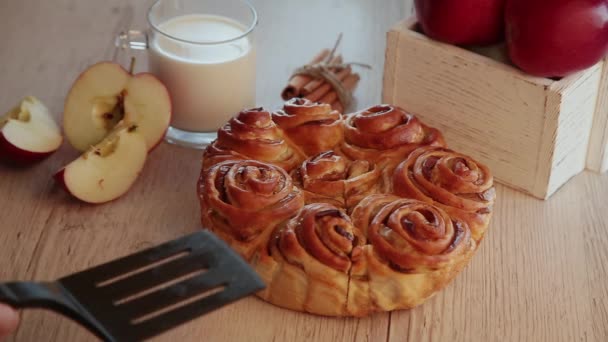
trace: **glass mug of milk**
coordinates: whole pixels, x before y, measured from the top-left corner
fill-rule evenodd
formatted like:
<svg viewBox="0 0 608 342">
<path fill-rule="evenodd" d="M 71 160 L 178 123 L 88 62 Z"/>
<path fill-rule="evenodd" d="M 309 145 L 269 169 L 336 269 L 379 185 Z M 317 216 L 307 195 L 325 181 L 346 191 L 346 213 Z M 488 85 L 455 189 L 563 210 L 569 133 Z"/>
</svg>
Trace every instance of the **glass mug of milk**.
<svg viewBox="0 0 608 342">
<path fill-rule="evenodd" d="M 251 4 L 245 0 L 157 0 L 150 8 L 148 14 L 148 32 L 132 31 L 121 35 L 118 42 L 121 46 L 136 49 L 147 49 L 150 72 L 157 76 L 167 87 L 171 96 L 173 108 L 171 122 L 166 137 L 167 142 L 189 147 L 201 148 L 210 143 L 217 137 L 216 132 L 235 114 L 245 108 L 255 107 L 255 51 L 253 37 L 253 32 L 257 24 L 257 13 Z"/>
</svg>

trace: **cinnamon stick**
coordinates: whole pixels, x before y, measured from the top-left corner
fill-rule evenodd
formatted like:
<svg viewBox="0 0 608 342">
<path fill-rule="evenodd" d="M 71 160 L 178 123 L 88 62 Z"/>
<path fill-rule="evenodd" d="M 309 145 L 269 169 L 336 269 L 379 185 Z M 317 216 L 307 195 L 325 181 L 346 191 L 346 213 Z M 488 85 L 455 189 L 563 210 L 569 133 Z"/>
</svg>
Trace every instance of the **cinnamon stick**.
<svg viewBox="0 0 608 342">
<path fill-rule="evenodd" d="M 289 83 L 283 91 L 281 95 L 284 100 L 287 100 L 300 95 L 302 88 L 307 84 L 311 82 L 312 78 L 308 76 L 304 75 L 295 75 L 289 82 Z M 330 49 L 324 49 L 316 55 L 310 62 L 310 64 L 314 64 L 319 63 L 328 57 L 330 53 Z"/>
<path fill-rule="evenodd" d="M 322 82 L 324 84 L 311 93 L 305 96 L 305 97 L 311 101 L 316 102 L 319 100 L 329 92 L 332 91 L 332 86 L 326 82 Z M 345 79 L 350 75 L 351 71 L 351 67 L 347 67 L 342 70 L 335 75 L 339 81 L 343 81 Z"/>
<path fill-rule="evenodd" d="M 307 84 L 302 88 L 300 96 L 305 96 L 313 92 L 314 91 L 324 83 L 324 80 L 320 79 L 313 79 Z M 338 55 L 331 59 L 329 62 L 330 65 L 335 64 L 340 64 L 344 61 L 341 55 Z M 335 70 L 334 73 L 336 73 Z"/>
<path fill-rule="evenodd" d="M 355 88 L 357 84 L 361 77 L 357 74 L 351 74 L 342 81 L 343 86 L 349 91 L 351 91 Z M 321 98 L 320 98 L 319 102 L 331 104 L 337 100 L 339 101 L 338 96 L 336 91 L 332 89 L 333 90 L 329 92 Z"/>
</svg>

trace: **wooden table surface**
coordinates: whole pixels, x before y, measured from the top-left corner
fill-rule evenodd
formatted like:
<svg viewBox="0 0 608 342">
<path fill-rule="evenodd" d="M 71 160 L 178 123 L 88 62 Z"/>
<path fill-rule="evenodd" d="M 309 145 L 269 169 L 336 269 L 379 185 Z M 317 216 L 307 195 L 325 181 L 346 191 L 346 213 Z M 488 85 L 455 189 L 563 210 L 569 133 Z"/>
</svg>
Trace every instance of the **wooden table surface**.
<svg viewBox="0 0 608 342">
<path fill-rule="evenodd" d="M 471 263 L 453 283 L 427 303 L 413 310 L 380 314 L 360 319 L 333 319 L 292 312 L 249 298 L 201 318 L 159 337 L 158 341 L 573 341 L 608 341 L 608 176 L 585 173 L 576 177 L 545 203 L 499 185 L 495 215 L 488 234 Z M 141 176 L 128 194 L 115 202 L 100 206 L 87 205 L 72 199 L 56 186 L 50 175 L 78 155 L 65 142 L 60 151 L 42 163 L 28 169 L 17 169 L 0 165 L 0 280 L 50 280 L 200 229 L 198 203 L 195 193 L 195 184 L 199 171 L 201 152 L 163 144 L 151 155 Z M 87 1 L 69 0 L 4 0 L 0 6 L 0 30 L 4 44 L 0 51 L 0 108 L 7 110 L 23 96 L 31 94 L 41 98 L 60 119 L 64 98 L 72 82 L 82 70 L 94 62 L 111 59 L 125 61 L 128 56 L 114 47 L 113 36 L 128 27 L 145 28 L 145 11 L 152 1 L 122 0 Z M 385 31 L 412 10 L 405 0 L 366 1 L 340 0 L 282 1 L 259 0 L 254 2 L 261 16 L 258 33 L 258 103 L 272 108 L 280 104 L 279 93 L 291 70 L 308 59 L 321 48 L 332 45 L 339 31 L 345 33 L 342 51 L 348 59 L 373 65 L 373 71 L 363 71 L 363 80 L 356 94 L 360 107 L 380 101 Z M 23 313 L 23 322 L 14 341 L 85 341 L 94 339 L 75 324 L 49 312 L 32 310 Z M 146 69 L 145 55 L 140 54 L 139 70 Z"/>
</svg>

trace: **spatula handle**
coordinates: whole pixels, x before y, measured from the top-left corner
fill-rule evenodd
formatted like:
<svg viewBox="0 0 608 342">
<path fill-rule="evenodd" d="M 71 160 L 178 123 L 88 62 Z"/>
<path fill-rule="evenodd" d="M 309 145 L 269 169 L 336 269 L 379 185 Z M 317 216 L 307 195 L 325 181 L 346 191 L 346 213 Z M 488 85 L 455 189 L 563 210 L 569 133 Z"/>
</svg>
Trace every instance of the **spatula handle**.
<svg viewBox="0 0 608 342">
<path fill-rule="evenodd" d="M 8 283 L 0 283 L 0 301 L 9 305 L 15 308 L 40 308 L 49 309 L 80 322 L 88 318 L 77 306 L 74 301 L 71 301 L 61 289 L 61 286 L 57 283 L 27 282 L 12 282 Z"/>
<path fill-rule="evenodd" d="M 72 305 L 68 302 L 55 283 L 14 282 L 10 283 L 4 283 L 0 284 L 0 302 L 8 304 L 16 308 L 28 308 L 61 309 L 74 309 Z"/>
<path fill-rule="evenodd" d="M 11 282 L 9 283 L 0 283 L 0 301 L 9 305 L 15 308 L 40 308 L 49 309 L 70 318 L 84 326 L 104 340 L 109 341 L 115 341 L 102 326 L 75 301 L 71 299 L 69 294 L 64 291 L 59 283 L 19 282 Z"/>
</svg>

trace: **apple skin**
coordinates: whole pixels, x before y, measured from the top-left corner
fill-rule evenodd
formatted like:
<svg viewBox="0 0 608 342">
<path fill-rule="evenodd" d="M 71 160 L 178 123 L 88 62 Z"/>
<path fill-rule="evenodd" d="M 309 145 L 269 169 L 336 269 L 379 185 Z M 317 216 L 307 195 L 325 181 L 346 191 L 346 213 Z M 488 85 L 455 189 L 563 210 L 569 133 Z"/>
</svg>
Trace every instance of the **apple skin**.
<svg viewBox="0 0 608 342">
<path fill-rule="evenodd" d="M 553 0 L 549 1 L 539 0 L 509 0 L 505 9 L 506 35 L 510 58 L 514 64 L 531 75 L 545 77 L 563 77 L 592 66 L 602 59 L 608 51 L 608 0 Z"/>
<path fill-rule="evenodd" d="M 53 178 L 56 182 L 65 192 L 69 193 L 69 190 L 65 182 L 64 173 L 65 175 L 65 168 L 62 168 L 53 175 Z"/>
<path fill-rule="evenodd" d="M 424 33 L 431 38 L 447 43 L 466 46 L 471 45 L 489 45 L 494 44 L 502 40 L 504 36 L 504 12 L 505 0 L 415 0 L 415 6 L 418 19 Z"/>
<path fill-rule="evenodd" d="M 16 166 L 28 166 L 35 163 L 39 162 L 45 159 L 51 155 L 56 152 L 55 150 L 47 152 L 41 153 L 33 152 L 21 149 L 10 143 L 5 137 L 0 130 L 0 159 L 4 162 L 9 163 Z"/>
<path fill-rule="evenodd" d="M 41 161 L 49 156 L 59 149 L 63 141 L 63 137 L 59 128 L 50 113 L 47 107 L 39 100 L 33 96 L 26 96 L 20 101 L 18 105 L 2 116 L 0 118 L 0 160 L 11 164 L 15 166 L 26 166 Z"/>
</svg>

